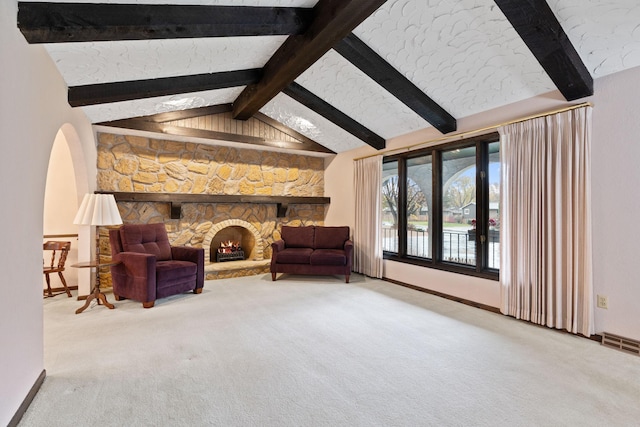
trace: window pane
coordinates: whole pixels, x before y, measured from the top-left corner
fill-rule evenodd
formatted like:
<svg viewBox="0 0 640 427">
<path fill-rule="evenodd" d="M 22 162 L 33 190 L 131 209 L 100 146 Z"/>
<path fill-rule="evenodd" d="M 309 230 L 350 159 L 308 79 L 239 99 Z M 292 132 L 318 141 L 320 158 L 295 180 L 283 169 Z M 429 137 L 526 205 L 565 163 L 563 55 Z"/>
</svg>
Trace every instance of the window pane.
<svg viewBox="0 0 640 427">
<path fill-rule="evenodd" d="M 443 197 L 442 212 L 443 223 L 442 238 L 442 260 L 452 262 L 469 265 L 476 265 L 475 225 L 476 221 L 476 147 L 466 147 L 442 152 L 442 193 Z"/>
<path fill-rule="evenodd" d="M 399 188 L 398 165 L 398 161 L 383 162 L 382 183 L 382 213 L 383 251 L 398 253 L 398 194 Z"/>
<path fill-rule="evenodd" d="M 418 157 L 407 159 L 407 206 L 406 210 L 407 220 L 407 255 L 427 258 L 431 258 L 431 248 L 429 236 L 433 235 L 430 217 L 432 202 L 432 155 L 426 155 Z"/>
<path fill-rule="evenodd" d="M 488 144 L 489 150 L 489 169 L 488 173 L 489 191 L 489 209 L 488 262 L 488 268 L 499 269 L 500 265 L 500 196 L 501 180 L 499 142 L 493 142 Z"/>
</svg>

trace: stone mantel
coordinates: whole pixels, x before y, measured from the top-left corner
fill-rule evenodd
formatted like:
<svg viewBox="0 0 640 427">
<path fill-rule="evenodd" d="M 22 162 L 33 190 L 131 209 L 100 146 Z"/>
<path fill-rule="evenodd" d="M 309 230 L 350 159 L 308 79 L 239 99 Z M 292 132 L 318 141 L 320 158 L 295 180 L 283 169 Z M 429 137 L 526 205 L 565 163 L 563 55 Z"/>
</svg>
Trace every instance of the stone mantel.
<svg viewBox="0 0 640 427">
<path fill-rule="evenodd" d="M 99 194 L 114 194 L 116 201 L 137 202 L 158 202 L 171 204 L 171 219 L 179 219 L 181 214 L 181 207 L 182 203 L 243 203 L 266 204 L 277 204 L 277 217 L 285 217 L 289 204 L 330 204 L 330 197 L 324 197 L 275 196 L 250 195 L 225 195 L 203 194 L 177 193 L 153 193 L 131 192 L 95 191 Z"/>
</svg>

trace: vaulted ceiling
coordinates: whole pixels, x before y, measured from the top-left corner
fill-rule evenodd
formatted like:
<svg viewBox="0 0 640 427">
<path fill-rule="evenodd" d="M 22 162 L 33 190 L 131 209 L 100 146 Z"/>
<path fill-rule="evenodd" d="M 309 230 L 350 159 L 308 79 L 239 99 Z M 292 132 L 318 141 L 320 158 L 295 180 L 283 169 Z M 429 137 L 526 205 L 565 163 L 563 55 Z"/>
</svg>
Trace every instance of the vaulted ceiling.
<svg viewBox="0 0 640 427">
<path fill-rule="evenodd" d="M 569 102 L 593 94 L 593 79 L 640 65 L 640 4 L 635 0 L 430 0 L 174 0 L 162 5 L 152 0 L 106 1 L 96 4 L 81 2 L 19 2 L 18 25 L 29 43 L 44 45 L 69 87 L 69 104 L 83 109 L 92 122 L 164 131 L 158 114 L 174 112 L 171 119 L 211 114 L 212 110 L 232 112 L 234 120 L 256 119 L 280 123 L 297 133 L 301 151 L 313 149 L 313 140 L 325 151 L 340 152 L 366 145 L 382 150 L 387 139 L 431 126 L 443 133 L 455 132 L 457 119 L 558 89 Z"/>
</svg>

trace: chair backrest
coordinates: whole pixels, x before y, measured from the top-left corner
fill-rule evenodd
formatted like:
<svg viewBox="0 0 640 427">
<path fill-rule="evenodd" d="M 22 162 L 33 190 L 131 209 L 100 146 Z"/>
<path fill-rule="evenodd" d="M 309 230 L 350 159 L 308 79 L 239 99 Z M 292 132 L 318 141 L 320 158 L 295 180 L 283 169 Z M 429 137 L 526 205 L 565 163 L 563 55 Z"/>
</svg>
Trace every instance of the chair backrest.
<svg viewBox="0 0 640 427">
<path fill-rule="evenodd" d="M 122 226 L 117 230 L 111 230 L 110 234 L 114 231 L 118 232 L 119 242 L 116 242 L 116 246 L 119 244 L 122 251 L 144 253 L 155 255 L 158 261 L 168 260 L 172 259 L 171 252 L 171 248 L 165 226 L 160 222 L 155 224 L 126 224 Z M 114 248 L 112 243 L 112 252 L 120 248 Z"/>
<path fill-rule="evenodd" d="M 43 250 L 51 250 L 52 254 L 49 268 L 53 269 L 56 268 L 59 270 L 64 270 L 66 259 L 71 246 L 71 242 L 52 241 L 48 241 L 43 244 Z M 57 260 L 57 264 L 56 261 L 56 255 L 58 255 Z"/>
</svg>

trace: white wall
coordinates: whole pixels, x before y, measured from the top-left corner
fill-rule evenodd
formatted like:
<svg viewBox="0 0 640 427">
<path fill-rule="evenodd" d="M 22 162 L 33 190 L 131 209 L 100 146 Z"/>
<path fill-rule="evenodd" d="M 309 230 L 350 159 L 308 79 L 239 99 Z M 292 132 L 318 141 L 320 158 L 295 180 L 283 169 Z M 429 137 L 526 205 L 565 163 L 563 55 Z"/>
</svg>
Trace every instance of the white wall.
<svg viewBox="0 0 640 427">
<path fill-rule="evenodd" d="M 616 333 L 626 337 L 640 339 L 640 281 L 637 268 L 640 257 L 640 228 L 638 219 L 640 211 L 640 67 L 596 80 L 592 155 L 592 199 L 594 292 L 608 297 L 608 310 L 596 308 L 596 330 Z"/>
<path fill-rule="evenodd" d="M 640 108 L 640 67 L 599 79 L 595 83 L 595 96 L 572 103 L 587 101 L 594 102 L 592 157 L 593 240 L 594 248 L 593 265 L 595 293 L 608 296 L 610 306 L 607 310 L 595 308 L 595 324 L 597 334 L 605 331 L 633 338 L 640 339 L 640 310 L 636 309 L 640 298 L 640 283 L 635 267 L 640 256 L 634 252 L 640 245 L 640 227 L 635 226 L 635 217 L 640 210 L 640 168 L 637 163 L 640 158 L 640 122 L 637 112 Z M 384 273 L 385 277 L 496 307 L 501 303 L 498 282 L 486 280 L 385 260 Z M 327 225 L 347 224 L 353 227 L 355 215 L 353 184 L 347 186 L 346 181 L 353 182 L 353 159 L 375 153 L 369 147 L 342 153 L 328 161 L 325 176 L 325 195 L 332 198 L 326 221 Z M 551 110 L 568 104 L 557 91 L 458 120 L 458 132 L 468 131 Z M 432 127 L 387 141 L 387 149 L 403 147 L 442 137 Z"/>
<path fill-rule="evenodd" d="M 0 198 L 2 205 L 0 212 L 0 222 L 3 226 L 3 243 L 0 247 L 0 270 L 2 274 L 0 287 L 0 425 L 7 425 L 44 368 L 43 361 L 42 272 L 43 205 L 46 175 L 51 147 L 58 131 L 63 125 L 76 130 L 84 150 L 89 158 L 86 163 L 95 167 L 95 142 L 90 124 L 82 112 L 71 110 L 66 101 L 66 86 L 42 47 L 28 45 L 16 27 L 17 2 L 13 0 L 0 1 L 0 61 L 2 65 L 0 76 L 0 127 L 2 131 L 0 165 Z M 86 176 L 95 176 L 95 171 L 81 171 Z"/>
<path fill-rule="evenodd" d="M 69 235 L 78 234 L 78 226 L 72 223 L 78 208 L 76 181 L 73 162 L 69 146 L 62 130 L 57 133 L 51 152 L 47 173 L 44 202 L 43 235 Z M 78 237 L 45 237 L 42 241 L 71 241 L 71 248 L 67 258 L 64 276 L 68 286 L 78 285 L 78 269 L 69 266 L 78 262 Z M 51 287 L 61 287 L 61 282 L 55 273 L 51 278 Z M 49 264 L 51 257 L 51 251 L 44 251 L 44 263 Z M 43 277 L 43 285 L 46 289 L 46 283 Z"/>
</svg>

